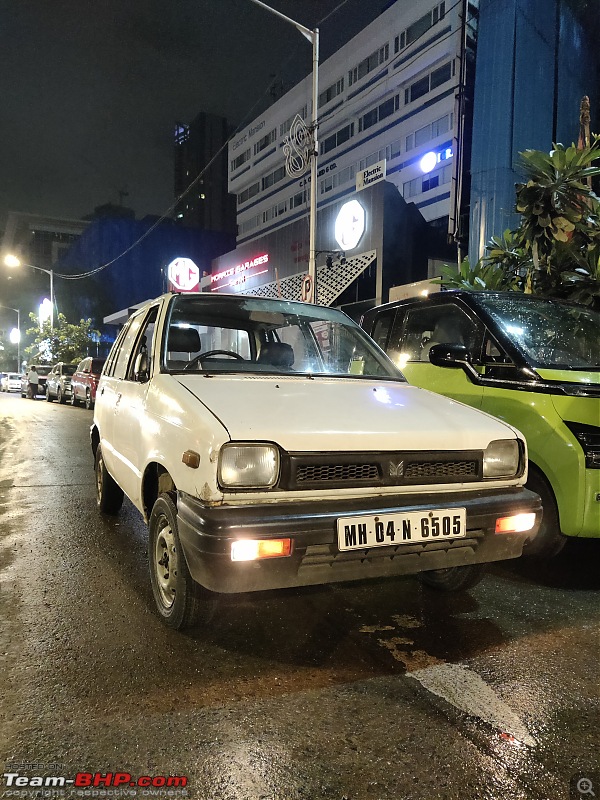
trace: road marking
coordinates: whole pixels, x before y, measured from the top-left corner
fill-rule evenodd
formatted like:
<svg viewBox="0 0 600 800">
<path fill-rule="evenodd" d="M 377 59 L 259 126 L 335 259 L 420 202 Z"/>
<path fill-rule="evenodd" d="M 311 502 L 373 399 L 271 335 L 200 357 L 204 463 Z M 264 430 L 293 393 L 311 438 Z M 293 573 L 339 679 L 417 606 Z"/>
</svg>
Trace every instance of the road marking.
<svg viewBox="0 0 600 800">
<path fill-rule="evenodd" d="M 407 677 L 414 678 L 433 694 L 441 697 L 452 705 L 470 715 L 478 717 L 504 733 L 508 733 L 520 742 L 532 747 L 537 744 L 518 715 L 508 706 L 480 676 L 465 666 L 458 664 L 440 663 L 407 673 Z"/>
<path fill-rule="evenodd" d="M 464 713 L 478 718 L 523 744 L 534 747 L 537 743 L 521 719 L 495 692 L 479 675 L 464 665 L 444 662 L 420 649 L 414 649 L 415 640 L 406 636 L 391 636 L 378 639 L 378 644 L 388 650 L 393 658 L 403 664 L 407 668 L 406 676 L 415 679 L 425 688 L 433 694 L 440 697 Z M 395 626 L 385 625 L 361 626 L 360 631 L 366 633 L 379 633 L 397 629 L 401 631 L 424 627 L 423 623 L 413 617 L 406 615 L 392 616 Z"/>
</svg>

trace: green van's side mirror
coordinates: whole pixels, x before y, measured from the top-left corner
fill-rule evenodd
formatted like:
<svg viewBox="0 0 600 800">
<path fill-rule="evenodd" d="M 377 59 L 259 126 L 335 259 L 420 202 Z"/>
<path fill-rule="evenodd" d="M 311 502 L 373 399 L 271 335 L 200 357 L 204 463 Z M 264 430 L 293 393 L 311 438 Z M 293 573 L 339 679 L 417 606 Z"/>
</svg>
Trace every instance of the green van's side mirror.
<svg viewBox="0 0 600 800">
<path fill-rule="evenodd" d="M 454 344 L 436 344 L 431 347 L 429 351 L 429 359 L 432 364 L 436 366 L 450 368 L 462 368 L 472 372 L 471 359 L 469 351 L 464 345 Z"/>
</svg>

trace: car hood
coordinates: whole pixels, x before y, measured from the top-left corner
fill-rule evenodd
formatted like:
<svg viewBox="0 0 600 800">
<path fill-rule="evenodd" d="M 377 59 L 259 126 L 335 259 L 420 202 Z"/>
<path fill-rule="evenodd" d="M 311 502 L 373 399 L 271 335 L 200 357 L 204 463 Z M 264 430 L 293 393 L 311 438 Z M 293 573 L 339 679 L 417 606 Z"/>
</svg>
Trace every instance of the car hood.
<svg viewBox="0 0 600 800">
<path fill-rule="evenodd" d="M 178 375 L 174 378 L 196 396 L 218 418 L 234 441 L 272 441 L 292 452 L 319 450 L 345 451 L 378 450 L 458 450 L 483 449 L 494 439 L 514 437 L 514 429 L 491 416 L 439 395 L 399 382 L 360 379 L 253 376 L 213 376 Z"/>
</svg>

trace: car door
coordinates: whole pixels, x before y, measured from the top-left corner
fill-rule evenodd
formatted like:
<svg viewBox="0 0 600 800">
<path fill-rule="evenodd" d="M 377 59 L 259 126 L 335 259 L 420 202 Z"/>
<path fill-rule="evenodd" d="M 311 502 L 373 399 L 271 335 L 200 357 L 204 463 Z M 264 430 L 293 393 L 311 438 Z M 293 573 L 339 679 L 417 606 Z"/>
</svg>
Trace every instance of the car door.
<svg viewBox="0 0 600 800">
<path fill-rule="evenodd" d="M 124 464 L 120 445 L 115 436 L 115 419 L 117 415 L 117 409 L 122 397 L 122 387 L 133 349 L 145 315 L 141 312 L 131 317 L 119 335 L 109 356 L 106 369 L 99 388 L 95 410 L 94 419 L 99 432 L 104 461 L 109 472 L 121 487 L 124 488 L 123 481 L 128 468 Z"/>
<path fill-rule="evenodd" d="M 118 451 L 118 457 L 120 461 L 121 486 L 133 503 L 139 505 L 141 481 L 141 471 L 144 465 L 143 438 L 142 431 L 146 417 L 146 399 L 150 384 L 148 378 L 152 371 L 151 356 L 154 351 L 154 333 L 158 310 L 158 306 L 151 306 L 140 321 L 128 361 L 127 368 L 118 386 L 118 396 L 115 403 L 113 442 Z M 142 374 L 136 372 L 139 354 L 145 354 L 147 361 L 147 367 Z"/>
<path fill-rule="evenodd" d="M 429 360 L 429 351 L 434 344 L 458 344 L 466 346 L 474 365 L 479 364 L 485 328 L 479 319 L 469 314 L 456 303 L 443 303 L 432 301 L 432 303 L 418 303 L 398 308 L 390 325 L 386 348 L 388 355 L 404 374 L 410 383 L 437 393 L 442 394 L 477 408 L 482 404 L 482 388 L 471 380 L 462 368 L 450 368 L 434 366 Z"/>
</svg>

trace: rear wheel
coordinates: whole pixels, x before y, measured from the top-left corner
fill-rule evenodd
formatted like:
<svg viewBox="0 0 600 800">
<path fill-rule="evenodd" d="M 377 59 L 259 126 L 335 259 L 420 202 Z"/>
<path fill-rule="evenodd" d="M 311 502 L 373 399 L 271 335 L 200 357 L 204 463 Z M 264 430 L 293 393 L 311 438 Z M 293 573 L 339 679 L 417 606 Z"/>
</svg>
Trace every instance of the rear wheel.
<svg viewBox="0 0 600 800">
<path fill-rule="evenodd" d="M 52 398 L 50 394 L 50 391 L 49 386 L 46 386 L 46 398 L 47 402 L 52 402 Z"/>
<path fill-rule="evenodd" d="M 559 554 L 568 540 L 561 532 L 557 505 L 553 492 L 545 478 L 536 468 L 530 465 L 528 479 L 526 487 L 540 496 L 543 507 L 543 518 L 537 536 L 525 546 L 523 555 L 541 558 L 551 558 Z"/>
<path fill-rule="evenodd" d="M 473 564 L 430 571 L 419 573 L 418 577 L 422 583 L 439 590 L 448 591 L 464 591 L 473 587 L 479 583 L 485 573 L 485 564 Z"/>
<path fill-rule="evenodd" d="M 193 625 L 198 621 L 201 601 L 201 587 L 191 578 L 179 539 L 176 505 L 168 494 L 162 493 L 157 499 L 152 510 L 149 523 L 149 562 L 151 582 L 156 606 L 161 619 L 167 626 L 179 630 Z"/>
<path fill-rule="evenodd" d="M 89 387 L 86 391 L 85 404 L 85 408 L 89 410 L 93 409 L 94 404 L 91 397 L 91 393 L 89 389 Z"/>
<path fill-rule="evenodd" d="M 77 406 L 79 403 L 78 398 L 77 400 L 76 394 L 74 390 L 73 389 L 71 395 L 70 400 L 70 404 L 73 406 Z"/>
<path fill-rule="evenodd" d="M 96 451 L 95 471 L 96 477 L 96 500 L 98 509 L 105 514 L 116 515 L 122 506 L 124 495 L 123 491 L 109 474 L 105 466 L 101 447 L 99 444 Z"/>
</svg>

